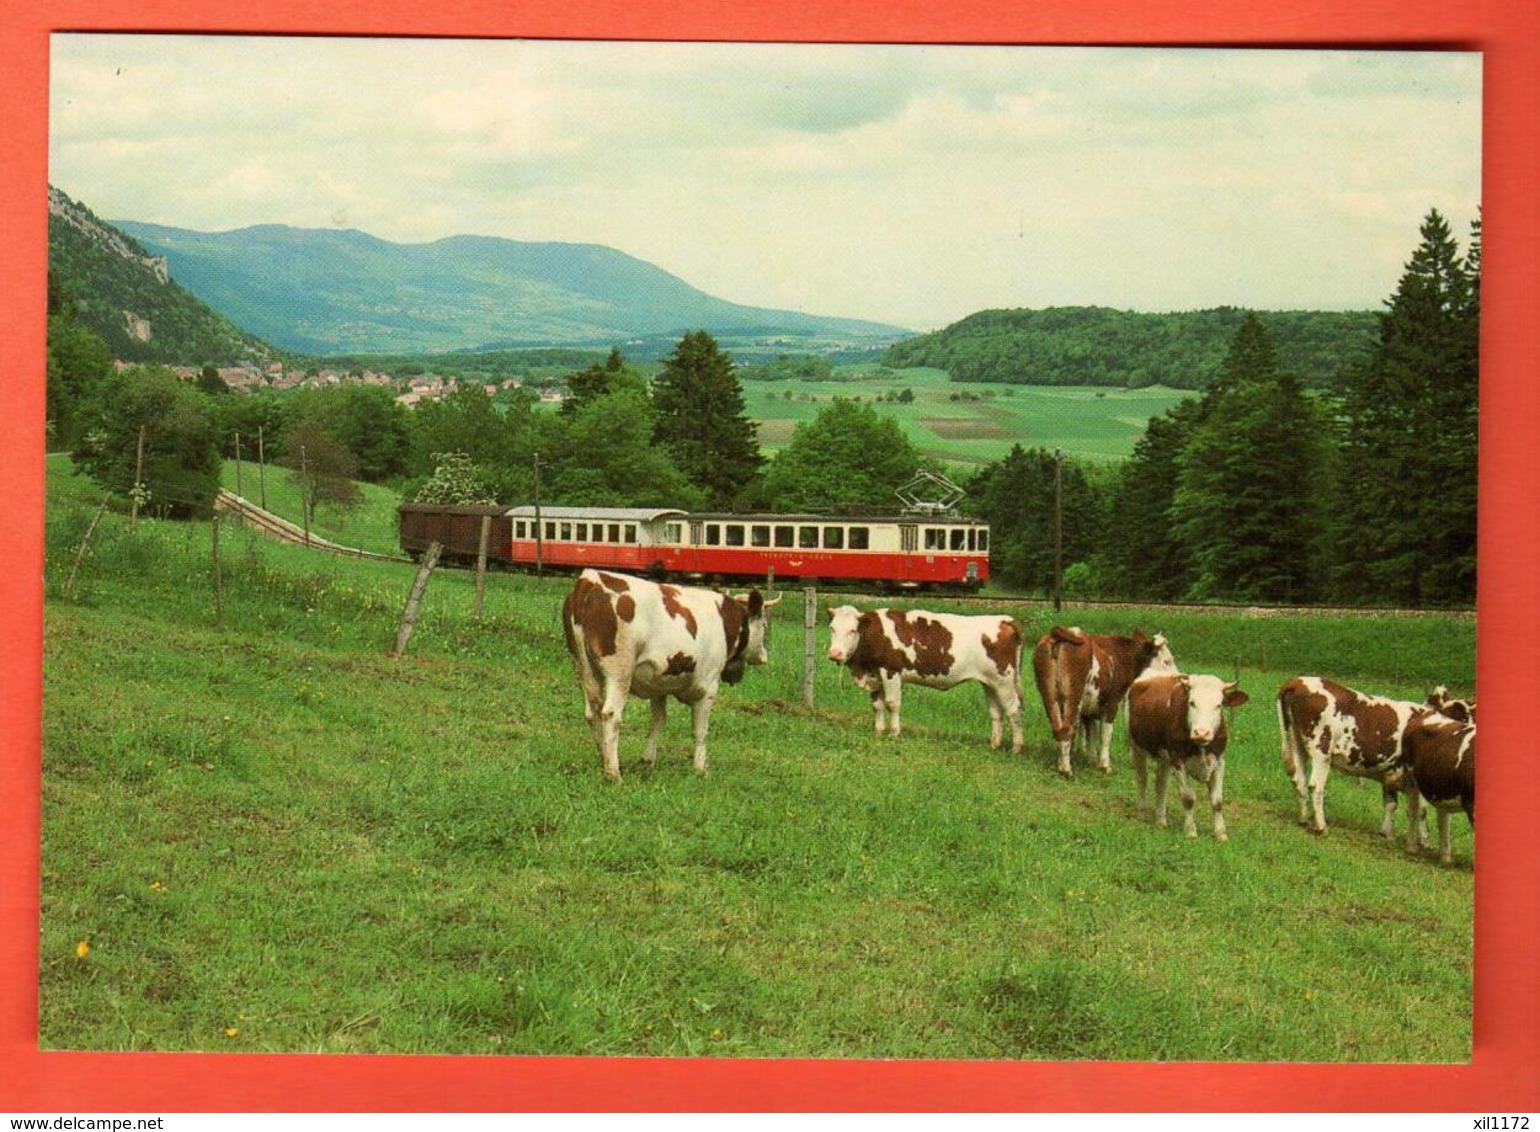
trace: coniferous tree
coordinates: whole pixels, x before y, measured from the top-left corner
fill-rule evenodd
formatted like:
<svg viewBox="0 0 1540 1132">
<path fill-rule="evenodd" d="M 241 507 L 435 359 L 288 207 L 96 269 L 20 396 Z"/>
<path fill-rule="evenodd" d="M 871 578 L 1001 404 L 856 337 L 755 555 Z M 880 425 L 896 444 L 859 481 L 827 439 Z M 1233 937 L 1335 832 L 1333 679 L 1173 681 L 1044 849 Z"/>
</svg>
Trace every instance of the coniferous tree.
<svg viewBox="0 0 1540 1132">
<path fill-rule="evenodd" d="M 1054 483 L 1056 455 L 1042 448 L 1027 450 L 1016 444 L 1004 459 L 984 467 L 969 485 L 970 501 L 991 526 L 991 575 L 1003 583 L 1049 592 L 1053 584 L 1055 549 Z M 1103 541 L 1103 497 L 1081 466 L 1065 459 L 1060 478 L 1062 521 L 1062 564 L 1066 569 L 1077 562 L 1089 562 Z"/>
<path fill-rule="evenodd" d="M 657 418 L 653 439 L 667 448 L 688 479 L 705 491 L 711 506 L 727 507 L 742 498 L 764 463 L 755 435 L 755 427 L 745 414 L 745 400 L 731 360 L 721 352 L 710 334 L 699 330 L 686 335 L 665 360 L 662 372 L 653 380 L 653 405 Z"/>
<path fill-rule="evenodd" d="M 1335 493 L 1333 542 L 1336 592 L 1348 600 L 1418 605 L 1471 601 L 1475 592 L 1476 446 L 1479 309 L 1479 228 L 1473 251 L 1462 260 L 1447 224 L 1435 209 L 1422 223 L 1421 240 L 1380 320 L 1379 338 L 1368 359 L 1350 369 L 1337 391 L 1337 410 L 1342 422 L 1341 480 Z"/>
<path fill-rule="evenodd" d="M 1170 511 L 1180 477 L 1179 455 L 1203 417 L 1204 403 L 1191 398 L 1178 403 L 1162 415 L 1150 419 L 1130 458 L 1119 469 L 1112 490 L 1108 524 L 1115 536 L 1104 541 L 1101 559 L 1102 573 L 1113 589 L 1127 596 L 1153 600 L 1172 600 L 1185 595 L 1191 582 L 1192 566 L 1189 548 L 1172 534 Z"/>
<path fill-rule="evenodd" d="M 1255 314 L 1248 314 L 1233 338 L 1220 372 L 1202 401 L 1201 418 L 1177 457 L 1177 479 L 1169 513 L 1174 536 L 1183 543 L 1191 563 L 1187 597 L 1296 602 L 1311 598 L 1320 494 L 1315 488 L 1320 482 L 1323 459 L 1321 415 L 1294 375 L 1280 372 L 1272 337 Z"/>
</svg>

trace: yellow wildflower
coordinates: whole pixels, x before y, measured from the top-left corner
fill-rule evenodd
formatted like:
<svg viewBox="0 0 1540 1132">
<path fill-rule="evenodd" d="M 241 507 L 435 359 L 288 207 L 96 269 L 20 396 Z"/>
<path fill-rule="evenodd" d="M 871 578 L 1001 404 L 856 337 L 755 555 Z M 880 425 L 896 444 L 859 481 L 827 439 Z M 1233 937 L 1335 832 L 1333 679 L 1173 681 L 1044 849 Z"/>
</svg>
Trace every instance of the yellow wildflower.
<svg viewBox="0 0 1540 1132">
<path fill-rule="evenodd" d="M 89 943 L 85 940 L 81 940 L 76 944 L 75 952 L 78 958 L 84 959 L 89 955 L 90 949 Z"/>
</svg>

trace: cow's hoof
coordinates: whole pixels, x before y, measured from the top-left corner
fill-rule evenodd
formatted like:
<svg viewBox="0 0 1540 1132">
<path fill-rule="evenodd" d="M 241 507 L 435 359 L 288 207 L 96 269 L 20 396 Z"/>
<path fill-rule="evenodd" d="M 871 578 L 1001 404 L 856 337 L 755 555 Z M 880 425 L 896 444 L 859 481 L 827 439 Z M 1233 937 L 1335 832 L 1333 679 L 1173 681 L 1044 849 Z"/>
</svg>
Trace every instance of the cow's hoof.
<svg viewBox="0 0 1540 1132">
<path fill-rule="evenodd" d="M 1220 832 L 1215 834 L 1215 839 L 1219 842 L 1224 843 L 1228 842 L 1228 837 L 1226 833 Z"/>
<path fill-rule="evenodd" d="M 1112 768 L 1110 764 L 1106 764 L 1099 767 L 1099 768 L 1104 775 L 1110 775 L 1112 772 Z"/>
</svg>

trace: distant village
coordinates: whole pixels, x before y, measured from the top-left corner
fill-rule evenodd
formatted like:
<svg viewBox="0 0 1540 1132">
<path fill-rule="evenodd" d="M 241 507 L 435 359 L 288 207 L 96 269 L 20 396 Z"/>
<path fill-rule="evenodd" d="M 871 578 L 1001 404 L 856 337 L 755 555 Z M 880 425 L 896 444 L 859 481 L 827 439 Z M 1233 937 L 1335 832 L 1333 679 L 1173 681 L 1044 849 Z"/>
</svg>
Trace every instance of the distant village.
<svg viewBox="0 0 1540 1132">
<path fill-rule="evenodd" d="M 282 363 L 275 362 L 264 366 L 244 365 L 217 367 L 218 376 L 235 392 L 252 393 L 261 390 L 281 391 L 307 387 L 318 388 L 354 384 L 375 385 L 397 390 L 397 402 L 410 409 L 425 401 L 437 401 L 459 388 L 460 378 L 427 373 L 399 379 L 383 372 L 324 369 L 317 371 L 304 368 L 286 369 Z M 566 400 L 569 394 L 564 382 L 537 386 L 540 402 L 559 403 Z M 524 388 L 524 379 L 507 378 L 493 382 L 471 381 L 466 383 L 483 387 L 490 393 Z M 201 376 L 201 366 L 170 366 L 171 371 L 184 380 L 192 380 Z M 130 364 L 118 360 L 117 366 L 120 370 Z"/>
</svg>

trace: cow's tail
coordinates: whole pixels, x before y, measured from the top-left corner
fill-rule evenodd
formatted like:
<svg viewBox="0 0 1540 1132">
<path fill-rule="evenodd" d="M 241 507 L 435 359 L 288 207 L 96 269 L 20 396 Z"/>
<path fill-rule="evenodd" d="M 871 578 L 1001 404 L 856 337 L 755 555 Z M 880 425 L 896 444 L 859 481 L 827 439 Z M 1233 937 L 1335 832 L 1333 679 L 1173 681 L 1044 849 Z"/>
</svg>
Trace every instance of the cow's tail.
<svg viewBox="0 0 1540 1132">
<path fill-rule="evenodd" d="M 1304 751 L 1302 742 L 1294 723 L 1292 706 L 1293 694 L 1293 683 L 1283 685 L 1276 698 L 1276 713 L 1280 731 L 1281 757 L 1285 771 L 1295 778 L 1304 771 Z"/>
</svg>

